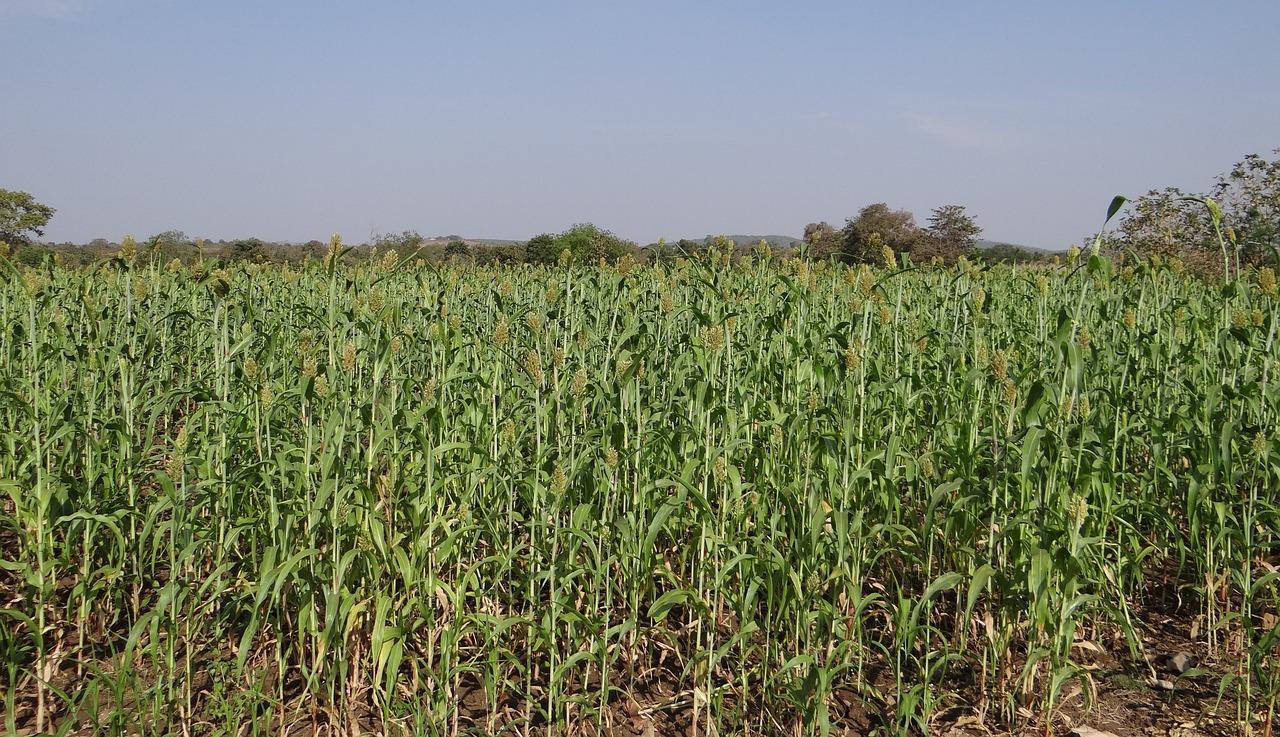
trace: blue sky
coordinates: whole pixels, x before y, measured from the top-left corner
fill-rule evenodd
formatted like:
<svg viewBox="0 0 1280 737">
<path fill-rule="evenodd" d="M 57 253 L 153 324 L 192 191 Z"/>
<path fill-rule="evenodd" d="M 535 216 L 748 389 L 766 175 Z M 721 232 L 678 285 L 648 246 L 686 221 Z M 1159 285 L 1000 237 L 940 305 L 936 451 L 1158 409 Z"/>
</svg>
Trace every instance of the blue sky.
<svg viewBox="0 0 1280 737">
<path fill-rule="evenodd" d="M 76 241 L 179 228 L 194 236 L 306 240 L 337 232 L 358 243 L 375 231 L 519 238 L 589 220 L 638 241 L 726 232 L 799 234 L 807 221 L 836 223 L 879 200 L 915 212 L 921 222 L 941 203 L 964 203 L 992 238 L 1061 248 L 1096 228 L 1112 195 L 1171 185 L 1202 190 L 1244 154 L 1280 148 L 1280 2 L 968 3 L 735 2 L 340 2 L 280 0 L 0 0 L 0 187 L 25 190 L 59 209 L 47 236 Z"/>
</svg>

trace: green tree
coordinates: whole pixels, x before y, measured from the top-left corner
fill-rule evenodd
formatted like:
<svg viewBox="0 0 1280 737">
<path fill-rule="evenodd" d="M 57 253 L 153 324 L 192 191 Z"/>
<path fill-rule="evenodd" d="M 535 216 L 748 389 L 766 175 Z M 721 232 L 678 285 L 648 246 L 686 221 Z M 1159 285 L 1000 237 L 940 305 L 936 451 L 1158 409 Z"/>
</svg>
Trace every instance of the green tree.
<svg viewBox="0 0 1280 737">
<path fill-rule="evenodd" d="M 54 208 L 39 202 L 29 193 L 4 189 L 0 189 L 0 240 L 14 244 L 27 244 L 32 236 L 43 236 L 45 227 L 55 212 Z"/>
<path fill-rule="evenodd" d="M 1278 158 L 1269 161 L 1258 154 L 1247 155 L 1226 174 L 1219 177 L 1212 195 L 1222 205 L 1224 220 L 1231 227 L 1243 260 L 1255 263 L 1272 257 L 1272 249 L 1280 249 L 1280 148 L 1274 152 Z"/>
<path fill-rule="evenodd" d="M 452 240 L 444 248 L 444 256 L 448 259 L 455 258 L 465 259 L 470 258 L 472 254 L 471 248 L 464 240 Z"/>
<path fill-rule="evenodd" d="M 613 261 L 636 248 L 635 244 L 619 237 L 613 233 L 589 223 L 575 225 L 555 237 L 553 247 L 556 253 L 568 250 L 575 260 L 582 263 L 593 263 L 602 258 L 608 261 Z"/>
<path fill-rule="evenodd" d="M 861 209 L 856 217 L 848 219 L 842 231 L 843 241 L 843 257 L 846 261 L 876 263 L 882 259 L 881 249 L 886 245 L 896 253 L 911 251 L 922 237 L 922 232 L 915 222 L 913 214 L 905 210 L 892 210 L 883 202 L 869 205 Z M 879 245 L 873 240 L 872 235 L 878 235 Z"/>
<path fill-rule="evenodd" d="M 477 248 L 473 255 L 478 264 L 487 265 L 499 264 L 504 265 L 512 265 L 520 263 L 524 258 L 524 252 L 520 247 L 508 245 L 495 245 L 487 247 Z"/>
<path fill-rule="evenodd" d="M 672 251 L 676 257 L 691 257 L 696 256 L 706 251 L 708 246 L 709 240 L 696 240 L 685 238 L 680 238 L 672 244 Z"/>
<path fill-rule="evenodd" d="M 399 234 L 389 233 L 381 233 L 374 236 L 371 240 L 371 245 L 382 251 L 387 250 L 392 250 L 402 257 L 407 256 L 417 250 L 426 239 L 416 231 L 406 230 Z"/>
<path fill-rule="evenodd" d="M 183 231 L 174 229 L 155 234 L 146 240 L 146 250 L 162 261 L 166 261 L 173 258 L 181 258 L 191 256 L 195 246 L 187 237 Z"/>
<path fill-rule="evenodd" d="M 524 246 L 524 260 L 529 263 L 540 264 L 554 264 L 558 258 L 558 253 L 555 249 L 556 235 L 548 233 L 543 233 L 529 239 Z"/>
<path fill-rule="evenodd" d="M 844 236 L 826 221 L 815 223 L 810 223 L 805 226 L 803 239 L 808 245 L 808 252 L 811 258 L 822 260 L 841 255 L 843 248 Z"/>
<path fill-rule="evenodd" d="M 233 241 L 230 246 L 230 257 L 235 260 L 259 262 L 263 260 L 263 243 L 260 239 L 254 238 Z"/>
<path fill-rule="evenodd" d="M 1115 228 L 1116 236 L 1112 242 L 1120 250 L 1132 250 L 1143 256 L 1195 255 L 1216 252 L 1219 248 L 1209 215 L 1205 207 L 1178 188 L 1170 187 L 1160 190 L 1153 190 L 1130 201 L 1128 210 Z"/>
<path fill-rule="evenodd" d="M 922 263 L 937 257 L 948 263 L 952 262 L 973 250 L 982 231 L 972 216 L 967 213 L 964 206 L 952 204 L 935 208 L 932 212 L 924 237 L 917 240 L 916 246 L 912 252 L 915 262 Z"/>
</svg>

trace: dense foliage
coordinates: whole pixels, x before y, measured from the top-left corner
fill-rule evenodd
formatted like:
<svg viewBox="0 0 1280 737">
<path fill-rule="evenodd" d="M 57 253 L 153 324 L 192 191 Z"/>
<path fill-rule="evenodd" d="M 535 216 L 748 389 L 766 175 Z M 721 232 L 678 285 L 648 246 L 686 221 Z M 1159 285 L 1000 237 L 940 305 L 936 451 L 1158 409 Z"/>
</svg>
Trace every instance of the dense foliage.
<svg viewBox="0 0 1280 737">
<path fill-rule="evenodd" d="M 1048 725 L 1060 708 L 1087 706 L 1099 652 L 1144 678 L 1152 621 L 1190 622 L 1204 678 L 1235 722 L 1262 724 L 1280 692 L 1276 626 L 1280 472 L 1277 301 L 1274 273 L 1264 270 L 1218 286 L 1154 263 L 1118 268 L 1099 256 L 1053 268 L 929 268 L 873 267 L 730 259 L 721 251 L 650 267 L 438 267 L 388 258 L 354 268 L 341 265 L 336 249 L 301 269 L 238 263 L 225 270 L 144 260 L 136 251 L 93 269 L 5 270 L 0 286 L 0 499 L 0 646 L 7 731 L 64 729 L 86 734 L 281 734 L 291 727 L 334 734 L 589 733 L 678 725 L 694 734 L 809 734 L 858 725 L 921 733 L 944 708 L 956 706 L 994 726 Z"/>
<path fill-rule="evenodd" d="M 9 244 L 26 244 L 32 236 L 42 236 L 46 226 L 55 212 L 53 208 L 38 201 L 30 193 L 0 188 L 0 241 Z"/>
</svg>

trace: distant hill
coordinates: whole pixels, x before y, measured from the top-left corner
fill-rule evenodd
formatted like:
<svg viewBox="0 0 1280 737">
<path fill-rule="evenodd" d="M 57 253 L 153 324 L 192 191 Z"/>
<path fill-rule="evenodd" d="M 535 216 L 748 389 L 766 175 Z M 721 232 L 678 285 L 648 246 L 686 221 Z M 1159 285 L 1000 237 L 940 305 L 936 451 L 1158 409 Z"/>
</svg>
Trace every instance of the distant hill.
<svg viewBox="0 0 1280 737">
<path fill-rule="evenodd" d="M 461 241 L 471 245 L 496 246 L 511 246 L 518 245 L 524 242 L 520 240 L 499 239 L 468 237 L 457 235 L 438 235 L 440 236 L 429 237 L 424 239 L 424 244 L 437 245 L 445 245 L 451 242 L 457 241 Z"/>
<path fill-rule="evenodd" d="M 499 239 L 479 238 L 463 238 L 468 243 L 489 246 L 517 246 L 525 242 L 522 240 Z"/>
<path fill-rule="evenodd" d="M 762 240 L 766 241 L 769 245 L 775 248 L 789 248 L 797 246 L 803 241 L 799 238 L 782 235 L 724 235 L 738 246 L 749 246 L 757 244 Z M 699 243 L 709 243 L 720 235 L 709 235 L 701 238 L 692 238 L 686 239 Z M 676 239 L 669 239 L 670 243 Z"/>
<path fill-rule="evenodd" d="M 1001 247 L 1015 249 L 1040 254 L 1050 254 L 1061 251 L 1066 249 L 1053 249 L 1008 242 L 983 239 L 978 239 L 976 246 L 980 249 L 989 249 L 997 247 Z"/>
</svg>

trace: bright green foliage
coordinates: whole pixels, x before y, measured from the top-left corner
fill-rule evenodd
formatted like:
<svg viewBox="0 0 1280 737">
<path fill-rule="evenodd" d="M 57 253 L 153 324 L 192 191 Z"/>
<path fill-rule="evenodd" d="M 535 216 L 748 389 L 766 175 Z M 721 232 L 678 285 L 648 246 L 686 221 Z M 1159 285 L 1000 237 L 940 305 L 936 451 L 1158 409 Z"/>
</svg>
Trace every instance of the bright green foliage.
<svg viewBox="0 0 1280 737">
<path fill-rule="evenodd" d="M 555 248 L 556 235 L 545 233 L 533 237 L 526 242 L 523 250 L 524 260 L 533 264 L 555 264 L 559 258 L 559 252 Z"/>
<path fill-rule="evenodd" d="M 552 244 L 552 250 L 558 255 L 565 251 L 569 252 L 575 261 L 584 264 L 594 264 L 601 259 L 611 262 L 634 249 L 634 245 L 611 232 L 589 223 L 575 225 L 562 233 L 556 235 Z"/>
<path fill-rule="evenodd" d="M 15 244 L 27 243 L 31 236 L 42 236 L 46 226 L 55 212 L 54 208 L 39 202 L 29 193 L 4 189 L 0 189 L 0 242 Z"/>
<path fill-rule="evenodd" d="M 892 732 L 927 732 L 931 717 L 952 704 L 980 705 L 990 725 L 1048 719 L 1075 682 L 1090 694 L 1084 642 L 1140 665 L 1144 612 L 1178 606 L 1216 662 L 1224 712 L 1245 722 L 1274 707 L 1280 683 L 1276 644 L 1280 396 L 1274 275 L 1260 288 L 1248 275 L 1223 287 L 1145 263 L 1118 270 L 1101 255 L 1057 269 L 877 269 L 767 260 L 751 262 L 699 258 L 647 268 L 417 266 L 389 259 L 349 269 L 332 256 L 299 270 L 243 264 L 224 272 L 118 261 L 111 269 L 6 272 L 0 287 L 0 620 L 5 730 L 61 728 L 87 734 L 280 734 L 293 724 L 337 734 L 556 734 L 618 716 L 697 724 L 696 734 L 815 734 L 843 728 L 851 700 Z"/>
</svg>

